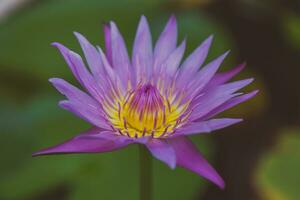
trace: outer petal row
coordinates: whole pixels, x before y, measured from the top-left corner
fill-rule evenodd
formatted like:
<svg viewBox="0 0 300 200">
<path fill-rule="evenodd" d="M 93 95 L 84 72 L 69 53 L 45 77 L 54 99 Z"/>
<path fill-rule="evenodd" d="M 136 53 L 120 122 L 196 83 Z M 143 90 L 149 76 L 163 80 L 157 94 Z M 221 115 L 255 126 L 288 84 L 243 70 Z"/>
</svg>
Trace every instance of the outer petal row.
<svg viewBox="0 0 300 200">
<path fill-rule="evenodd" d="M 212 167 L 197 150 L 190 140 L 184 137 L 180 137 L 175 139 L 167 140 L 154 139 L 150 140 L 145 144 L 154 157 L 164 162 L 174 169 L 176 165 L 186 168 L 211 181 L 221 188 L 224 188 L 224 181 Z M 98 128 L 93 128 L 61 144 L 35 152 L 33 156 L 49 155 L 54 154 L 86 153 L 97 153 L 108 152 L 123 148 L 130 144 L 139 142 L 131 140 L 126 137 L 118 135 L 108 131 L 104 131 Z"/>
<path fill-rule="evenodd" d="M 113 132 L 104 131 L 98 128 L 93 128 L 63 143 L 55 146 L 38 151 L 33 154 L 33 156 L 36 156 L 54 154 L 87 153 L 96 153 L 113 151 L 126 146 L 132 142 L 124 138 L 118 137 L 118 135 L 111 133 Z"/>
</svg>

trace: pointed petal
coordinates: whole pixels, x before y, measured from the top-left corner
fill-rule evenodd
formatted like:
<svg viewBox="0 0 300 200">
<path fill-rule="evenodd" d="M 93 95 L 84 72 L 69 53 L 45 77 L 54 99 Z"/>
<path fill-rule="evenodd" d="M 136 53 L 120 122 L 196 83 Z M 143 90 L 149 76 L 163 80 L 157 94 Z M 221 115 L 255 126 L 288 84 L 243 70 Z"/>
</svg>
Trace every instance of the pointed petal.
<svg viewBox="0 0 300 200">
<path fill-rule="evenodd" d="M 219 119 L 213 119 L 205 121 L 197 122 L 193 122 L 179 129 L 178 130 L 174 136 L 183 135 L 191 135 L 203 133 L 209 133 L 215 130 L 221 129 L 232 125 L 238 123 L 242 121 L 242 119 L 228 118 L 221 118 Z"/>
<path fill-rule="evenodd" d="M 59 154 L 82 153 L 97 153 L 108 152 L 116 150 L 124 147 L 131 143 L 130 141 L 123 138 L 111 132 L 107 131 L 103 131 L 97 128 L 93 128 L 61 144 L 48 148 L 33 153 L 33 156 L 47 155 L 54 154 Z"/>
<path fill-rule="evenodd" d="M 76 79 L 78 80 L 81 85 L 85 87 L 90 94 L 97 99 L 102 99 L 102 93 L 100 89 L 96 83 L 93 77 L 87 69 L 82 59 L 79 55 L 60 44 L 58 43 L 53 43 L 53 47 L 54 46 L 58 48 L 65 59 L 71 70 Z"/>
<path fill-rule="evenodd" d="M 230 52 L 227 52 L 225 53 L 214 60 L 212 61 L 208 64 L 201 70 L 200 70 L 198 75 L 197 75 L 201 80 L 201 81 L 197 83 L 200 84 L 196 87 L 202 88 L 208 81 L 210 81 L 213 76 L 219 68 L 221 64 L 225 58 L 228 54 Z"/>
<path fill-rule="evenodd" d="M 78 40 L 85 56 L 89 67 L 91 70 L 95 78 L 103 76 L 103 68 L 101 58 L 98 52 L 94 46 L 82 35 L 80 33 L 74 32 L 74 33 Z"/>
<path fill-rule="evenodd" d="M 212 88 L 205 94 L 196 98 L 193 100 L 193 104 L 197 104 L 191 109 L 193 110 L 191 115 L 190 116 L 189 120 L 193 121 L 202 117 L 214 109 L 221 105 L 227 101 L 232 98 L 240 95 L 240 93 L 233 93 L 235 92 L 249 84 L 254 80 L 251 78 L 247 79 L 233 82 L 218 86 L 214 88 Z"/>
<path fill-rule="evenodd" d="M 250 78 L 242 80 L 241 80 L 228 83 L 221 85 L 217 87 L 216 86 L 216 91 L 220 93 L 220 94 L 224 93 L 222 94 L 231 94 L 235 92 L 248 85 L 254 81 L 254 78 Z"/>
<path fill-rule="evenodd" d="M 208 84 L 206 87 L 206 89 L 210 88 L 214 86 L 220 85 L 228 81 L 236 75 L 245 68 L 245 63 L 243 63 L 232 69 L 226 72 L 221 73 L 217 73 Z"/>
<path fill-rule="evenodd" d="M 147 147 L 153 156 L 159 160 L 160 160 L 165 163 L 172 169 L 174 169 L 176 166 L 176 157 L 175 152 L 173 148 L 168 142 L 169 141 L 158 139 L 150 139 L 146 145 Z"/>
<path fill-rule="evenodd" d="M 199 119 L 200 120 L 207 119 L 212 117 L 216 115 L 241 103 L 250 99 L 255 96 L 258 92 L 258 90 L 255 90 L 255 91 L 233 98 L 229 100 L 225 103 L 214 109 L 204 116 Z"/>
<path fill-rule="evenodd" d="M 69 58 L 75 69 L 80 78 L 80 82 L 81 81 L 83 85 L 93 97 L 99 100 L 103 99 L 103 95 L 102 97 L 103 92 L 101 89 L 100 85 L 97 84 L 94 78 L 87 69 L 81 57 L 77 54 L 71 51 L 69 55 Z"/>
<path fill-rule="evenodd" d="M 97 127 L 99 127 L 105 129 L 111 129 L 104 116 L 102 109 L 101 109 L 97 107 L 93 107 L 85 105 L 84 102 L 76 102 L 64 100 L 59 102 L 59 106 L 62 108 L 71 112 L 77 116 L 83 119 Z"/>
<path fill-rule="evenodd" d="M 111 34 L 110 25 L 106 23 L 103 26 L 104 33 L 105 43 L 106 55 L 108 60 L 112 65 L 112 49 L 111 38 Z"/>
<path fill-rule="evenodd" d="M 198 72 L 194 79 L 196 81 L 192 81 L 190 84 L 191 87 L 189 89 L 191 93 L 190 95 L 187 95 L 187 98 L 193 97 L 197 95 L 206 85 L 211 79 L 219 68 L 221 64 L 229 52 L 227 52 L 222 55 L 205 66 Z"/>
<path fill-rule="evenodd" d="M 217 93 L 211 95 L 210 96 L 209 94 L 207 98 L 203 98 L 192 110 L 192 112 L 189 118 L 190 121 L 194 121 L 202 117 L 208 113 L 212 110 L 223 104 L 230 99 L 231 99 L 236 96 L 240 95 L 240 93 L 234 94 L 224 94 L 221 96 Z"/>
<path fill-rule="evenodd" d="M 104 70 L 109 77 L 111 81 L 115 80 L 116 76 L 115 78 L 115 72 L 108 60 L 107 56 L 105 55 L 100 47 L 97 47 L 98 50 L 100 54 L 103 64 Z"/>
<path fill-rule="evenodd" d="M 197 71 L 204 62 L 206 58 L 210 47 L 212 42 L 213 36 L 211 36 L 206 39 L 206 40 L 202 42 L 200 46 L 193 51 L 184 62 L 181 67 L 181 69 L 179 81 L 186 80 L 190 79 L 191 75 Z"/>
<path fill-rule="evenodd" d="M 177 48 L 170 54 L 166 60 L 162 65 L 163 70 L 166 70 L 167 74 L 171 76 L 175 73 L 179 66 L 185 51 L 186 44 L 186 40 L 184 39 L 183 41 L 178 48 Z"/>
<path fill-rule="evenodd" d="M 69 57 L 69 55 L 71 51 L 71 50 L 66 47 L 63 45 L 59 43 L 55 42 L 51 44 L 53 45 L 51 46 L 57 47 L 60 52 L 65 60 L 67 62 L 68 66 L 77 80 L 83 85 L 82 81 L 81 80 L 80 74 L 78 74 L 78 73 L 75 66 L 74 65 L 71 61 Z"/>
<path fill-rule="evenodd" d="M 107 123 L 104 118 L 104 113 L 101 104 L 96 101 L 91 97 L 74 86 L 65 81 L 65 80 L 57 78 L 53 78 L 49 80 L 55 87 L 59 92 L 66 96 L 69 100 L 70 101 L 61 101 L 59 104 L 61 107 L 73 113 L 83 119 L 96 126 L 106 129 L 110 129 L 109 125 Z"/>
<path fill-rule="evenodd" d="M 207 162 L 203 156 L 197 149 L 191 141 L 185 137 L 178 137 L 180 138 L 176 138 L 169 140 L 172 145 L 176 153 L 177 163 L 177 165 L 192 171 L 192 172 L 196 173 L 201 176 L 214 183 L 222 189 L 224 189 L 225 185 L 224 181 L 223 180 L 213 167 Z"/>
<path fill-rule="evenodd" d="M 155 46 L 154 53 L 155 65 L 159 68 L 160 65 L 169 55 L 176 47 L 177 39 L 177 24 L 176 19 L 174 15 L 172 15 L 169 20 L 166 26 L 160 36 Z"/>
<path fill-rule="evenodd" d="M 94 100 L 94 99 L 84 92 L 80 90 L 66 81 L 62 79 L 58 78 L 52 78 L 48 80 L 53 84 L 53 85 L 59 92 L 67 97 L 70 101 L 77 102 L 85 102 L 86 105 L 95 108 L 100 106 L 100 104 Z"/>
<path fill-rule="evenodd" d="M 117 27 L 115 23 L 114 22 L 110 22 L 111 38 L 112 58 L 113 68 L 115 68 L 115 70 L 119 75 L 120 79 L 122 80 L 124 85 L 127 86 L 127 82 L 129 77 L 128 75 L 130 66 L 130 62 L 128 54 L 124 40 Z"/>
<path fill-rule="evenodd" d="M 143 77 L 147 77 L 152 76 L 151 75 L 153 60 L 153 59 L 152 38 L 147 20 L 145 16 L 142 16 L 140 20 L 135 38 L 133 49 L 132 57 L 132 61 L 133 65 L 138 73 L 138 79 L 142 78 Z"/>
<path fill-rule="evenodd" d="M 105 87 L 104 91 L 107 91 L 105 97 L 111 101 L 116 98 L 120 95 L 120 89 L 122 84 L 121 83 L 117 73 L 116 73 L 114 68 L 112 68 L 112 67 L 107 59 L 106 55 L 105 55 L 102 50 L 98 45 L 97 48 L 100 54 L 104 68 L 106 82 L 101 84 Z"/>
</svg>

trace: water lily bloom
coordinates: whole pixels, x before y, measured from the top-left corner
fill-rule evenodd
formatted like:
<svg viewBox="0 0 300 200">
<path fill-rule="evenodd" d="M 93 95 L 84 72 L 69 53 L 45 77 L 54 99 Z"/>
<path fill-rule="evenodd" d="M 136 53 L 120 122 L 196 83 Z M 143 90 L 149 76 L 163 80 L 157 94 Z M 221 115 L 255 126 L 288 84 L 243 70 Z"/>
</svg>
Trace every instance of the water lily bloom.
<svg viewBox="0 0 300 200">
<path fill-rule="evenodd" d="M 258 92 L 255 91 L 245 94 L 237 91 L 251 83 L 253 79 L 248 79 L 227 83 L 230 79 L 242 70 L 244 65 L 240 65 L 227 72 L 217 73 L 217 71 L 228 52 L 227 52 L 203 66 L 204 61 L 208 53 L 212 40 L 211 35 L 182 62 L 187 41 L 183 40 L 177 47 L 177 28 L 175 16 L 171 16 L 153 49 L 151 35 L 146 17 L 142 16 L 138 25 L 131 58 L 129 56 L 123 39 L 114 21 L 104 25 L 105 45 L 105 54 L 100 47 L 91 45 L 86 38 L 79 33 L 75 33 L 85 56 L 85 61 L 81 56 L 59 43 L 52 44 L 58 48 L 76 79 L 83 86 L 82 91 L 61 78 L 51 78 L 50 81 L 58 91 L 68 99 L 59 102 L 59 106 L 71 112 L 92 124 L 92 128 L 61 144 L 34 153 L 35 156 L 40 155 L 68 153 L 99 153 L 117 150 L 132 144 L 140 144 L 145 145 L 153 156 L 173 169 L 177 166 L 185 168 L 213 182 L 221 188 L 225 185 L 223 180 L 188 138 L 188 136 L 197 134 L 208 133 L 240 122 L 243 119 L 229 118 L 214 118 L 219 113 L 253 97 Z"/>
</svg>

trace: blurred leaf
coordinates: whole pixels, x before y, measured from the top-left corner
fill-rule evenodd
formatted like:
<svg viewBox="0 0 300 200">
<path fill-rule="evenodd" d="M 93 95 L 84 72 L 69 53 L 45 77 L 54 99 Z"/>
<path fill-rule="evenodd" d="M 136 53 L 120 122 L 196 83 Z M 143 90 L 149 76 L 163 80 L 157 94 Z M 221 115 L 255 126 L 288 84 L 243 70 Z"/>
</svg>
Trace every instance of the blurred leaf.
<svg viewBox="0 0 300 200">
<path fill-rule="evenodd" d="M 82 121 L 72 116 L 63 110 L 59 111 L 55 103 L 55 98 L 44 97 L 40 97 L 24 108 L 19 108 L 9 107 L 10 115 L 5 112 L 0 113 L 1 125 L 2 130 L 0 143 L 1 147 L 1 162 L 0 199 L 22 199 L 22 197 L 31 196 L 36 193 L 44 190 L 63 181 L 70 175 L 80 167 L 80 162 L 84 163 L 83 159 L 76 159 L 59 157 L 55 158 L 32 158 L 31 153 L 38 148 L 48 145 L 52 145 L 66 139 L 70 134 L 74 135 L 78 133 L 78 130 L 84 130 L 86 127 Z M 30 180 L 30 184 L 26 183 Z"/>
<path fill-rule="evenodd" d="M 258 168 L 256 177 L 257 181 L 257 187 L 261 192 L 263 199 L 270 200 L 295 200 L 299 199 L 299 189 L 300 177 L 299 173 L 300 165 L 300 129 L 296 129 L 292 130 L 284 130 L 282 133 L 280 138 L 278 138 L 278 144 L 268 153 L 264 155 Z"/>
<path fill-rule="evenodd" d="M 106 154 L 89 155 L 92 159 L 102 161 L 97 163 L 95 162 L 86 167 L 81 173 L 77 174 L 73 181 L 73 188 L 70 195 L 70 199 L 79 200 L 87 198 L 91 200 L 104 199 L 129 199 L 131 200 L 138 199 L 138 177 L 139 173 L 138 168 L 138 154 L 137 156 L 138 150 L 134 144 L 124 149 L 112 153 Z"/>
<path fill-rule="evenodd" d="M 68 157 L 56 156 L 58 157 L 37 158 L 39 159 L 32 158 L 25 163 L 18 167 L 22 169 L 13 170 L 15 171 L 9 175 L 6 175 L 4 179 L 1 180 L 0 185 L 0 191 L 1 193 L 0 198 L 7 199 L 22 199 L 35 196 L 37 194 L 44 192 L 48 189 L 69 179 L 76 174 L 82 166 L 84 160 L 80 157 Z"/>
<path fill-rule="evenodd" d="M 286 35 L 286 39 L 290 42 L 290 44 L 298 48 L 300 48 L 300 15 L 295 13 L 285 13 L 287 14 L 283 15 L 282 22 L 282 29 L 285 35 Z"/>
</svg>

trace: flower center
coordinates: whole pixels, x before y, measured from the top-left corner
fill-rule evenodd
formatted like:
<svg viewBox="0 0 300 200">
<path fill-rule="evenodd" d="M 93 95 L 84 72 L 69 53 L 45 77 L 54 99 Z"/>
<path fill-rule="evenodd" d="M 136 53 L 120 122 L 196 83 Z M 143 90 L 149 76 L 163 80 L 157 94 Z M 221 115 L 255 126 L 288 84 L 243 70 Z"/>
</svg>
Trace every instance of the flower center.
<svg viewBox="0 0 300 200">
<path fill-rule="evenodd" d="M 176 127 L 180 126 L 182 122 L 183 118 L 183 114 L 187 106 L 180 106 L 175 103 L 170 103 L 171 98 L 164 97 L 161 93 L 156 87 L 151 84 L 147 84 L 137 87 L 134 91 L 129 91 L 125 97 L 118 101 L 117 110 L 110 116 L 110 120 L 114 127 L 120 134 L 129 136 L 130 137 L 141 137 L 145 136 L 160 137 L 164 137 L 168 135 L 173 133 Z"/>
<path fill-rule="evenodd" d="M 151 85 L 147 84 L 137 89 L 133 94 L 128 97 L 128 102 L 123 105 L 124 116 L 129 127 L 135 129 L 139 132 L 143 132 L 143 134 L 147 134 L 151 131 L 161 127 L 165 123 L 166 115 L 164 100 L 157 89 Z"/>
</svg>

